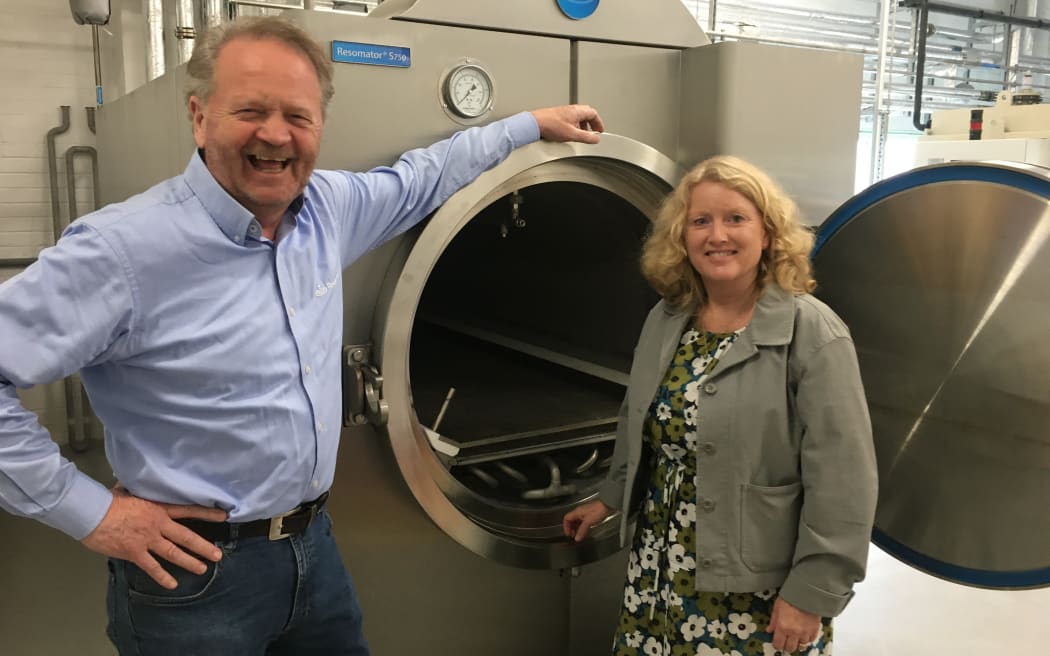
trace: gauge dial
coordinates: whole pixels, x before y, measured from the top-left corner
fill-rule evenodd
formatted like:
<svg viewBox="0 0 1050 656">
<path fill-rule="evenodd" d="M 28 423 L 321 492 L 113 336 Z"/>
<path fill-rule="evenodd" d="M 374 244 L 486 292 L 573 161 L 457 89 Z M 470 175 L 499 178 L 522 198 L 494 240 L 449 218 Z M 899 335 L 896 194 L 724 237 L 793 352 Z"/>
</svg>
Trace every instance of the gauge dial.
<svg viewBox="0 0 1050 656">
<path fill-rule="evenodd" d="M 478 118 L 490 110 L 492 106 L 493 96 L 493 85 L 488 73 L 478 66 L 471 64 L 458 66 L 450 72 L 445 81 L 444 88 L 444 99 L 449 109 L 456 114 L 465 118 Z"/>
</svg>

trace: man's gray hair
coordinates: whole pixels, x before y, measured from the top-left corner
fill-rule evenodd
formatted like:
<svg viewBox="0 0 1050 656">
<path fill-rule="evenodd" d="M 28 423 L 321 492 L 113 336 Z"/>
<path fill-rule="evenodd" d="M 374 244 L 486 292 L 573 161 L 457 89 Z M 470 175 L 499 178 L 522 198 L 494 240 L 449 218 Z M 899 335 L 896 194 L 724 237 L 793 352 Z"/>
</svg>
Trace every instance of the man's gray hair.
<svg viewBox="0 0 1050 656">
<path fill-rule="evenodd" d="M 186 101 L 188 106 L 189 98 L 196 95 L 205 105 L 214 89 L 215 62 L 221 49 L 234 39 L 276 40 L 302 53 L 312 64 L 320 83 L 322 112 L 325 112 L 334 93 L 332 64 L 323 47 L 298 25 L 280 17 L 250 17 L 211 27 L 197 40 L 192 56 L 187 65 Z"/>
</svg>

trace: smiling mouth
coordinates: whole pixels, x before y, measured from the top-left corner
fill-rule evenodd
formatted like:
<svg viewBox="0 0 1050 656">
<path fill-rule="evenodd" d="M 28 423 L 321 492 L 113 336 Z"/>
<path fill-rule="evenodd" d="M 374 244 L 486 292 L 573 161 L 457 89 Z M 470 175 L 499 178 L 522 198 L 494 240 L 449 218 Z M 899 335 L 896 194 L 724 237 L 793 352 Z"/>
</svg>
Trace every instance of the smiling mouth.
<svg viewBox="0 0 1050 656">
<path fill-rule="evenodd" d="M 735 250 L 722 250 L 718 251 L 709 251 L 705 252 L 705 255 L 711 257 L 726 257 L 731 256 L 736 254 L 738 252 Z"/>
<path fill-rule="evenodd" d="M 252 167 L 256 170 L 262 172 L 273 173 L 280 172 L 286 169 L 291 160 L 288 158 L 272 158 L 248 154 L 247 158 Z"/>
</svg>

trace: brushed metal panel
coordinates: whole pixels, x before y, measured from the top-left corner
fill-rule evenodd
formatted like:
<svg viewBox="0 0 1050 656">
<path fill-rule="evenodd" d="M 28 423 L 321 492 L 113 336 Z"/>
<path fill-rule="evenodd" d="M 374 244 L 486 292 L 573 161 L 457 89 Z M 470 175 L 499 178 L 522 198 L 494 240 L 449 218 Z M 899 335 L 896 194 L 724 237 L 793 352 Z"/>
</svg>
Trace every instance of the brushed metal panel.
<svg viewBox="0 0 1050 656">
<path fill-rule="evenodd" d="M 411 68 L 400 68 L 335 62 L 335 84 L 337 91 L 329 108 L 318 168 L 361 170 L 391 163 L 405 151 L 443 139 L 467 125 L 485 123 L 526 110 L 569 103 L 570 48 L 568 40 L 490 32 L 480 30 L 313 12 L 289 11 L 285 15 L 305 26 L 322 44 L 335 40 L 398 46 L 411 48 Z M 474 121 L 453 121 L 441 107 L 440 83 L 450 68 L 468 59 L 482 66 L 490 74 L 495 86 L 493 111 Z"/>
<path fill-rule="evenodd" d="M 448 539 L 426 516 L 404 486 L 385 439 L 366 427 L 344 430 L 330 503 L 336 537 L 358 592 L 365 615 L 365 631 L 374 656 L 402 656 L 406 654 L 456 654 L 526 656 L 541 654 L 578 656 L 567 651 L 569 578 L 558 571 L 536 572 L 509 567 L 477 556 Z M 596 656 L 608 652 L 607 644 L 603 650 L 590 652 Z"/>
<path fill-rule="evenodd" d="M 644 4 L 608 0 L 600 5 L 592 15 L 582 20 L 570 19 L 558 9 L 554 0 L 502 0 L 498 2 L 479 2 L 475 0 L 386 0 L 372 12 L 372 16 L 433 23 L 465 25 L 486 29 L 629 43 L 678 47 L 693 47 L 710 43 L 696 20 L 680 0 L 648 0 Z"/>
<path fill-rule="evenodd" d="M 582 42 L 576 45 L 576 101 L 598 107 L 606 127 L 612 132 L 635 139 L 652 147 L 671 157 L 675 154 L 678 142 L 681 50 Z"/>
<path fill-rule="evenodd" d="M 183 99 L 184 66 L 167 73 L 159 78 L 112 102 L 99 107 L 96 113 L 96 122 L 101 204 L 119 202 L 183 171 L 194 148 L 192 130 Z"/>
<path fill-rule="evenodd" d="M 816 226 L 853 193 L 862 64 L 860 55 L 740 42 L 724 42 L 683 52 L 681 112 L 681 145 L 676 160 L 692 164 L 717 154 L 737 155 L 756 164 L 776 178 L 799 204 L 804 222 Z"/>
<path fill-rule="evenodd" d="M 821 247 L 815 258 L 820 295 L 849 325 L 856 343 L 875 432 L 881 488 L 875 528 L 904 549 L 894 554 L 939 576 L 975 585 L 1026 587 L 1021 576 L 1009 585 L 996 583 L 1008 575 L 1041 570 L 1044 584 L 1050 583 L 1050 516 L 1044 510 L 1050 491 L 1050 346 L 1045 330 L 1050 323 L 1050 204 L 1050 180 L 1034 168 L 1014 174 L 1026 188 L 1010 185 L 1010 180 L 950 179 L 925 183 L 922 176 L 946 167 L 930 167 L 882 183 L 895 190 L 857 212 Z M 958 170 L 982 173 L 982 166 L 969 166 Z"/>
</svg>

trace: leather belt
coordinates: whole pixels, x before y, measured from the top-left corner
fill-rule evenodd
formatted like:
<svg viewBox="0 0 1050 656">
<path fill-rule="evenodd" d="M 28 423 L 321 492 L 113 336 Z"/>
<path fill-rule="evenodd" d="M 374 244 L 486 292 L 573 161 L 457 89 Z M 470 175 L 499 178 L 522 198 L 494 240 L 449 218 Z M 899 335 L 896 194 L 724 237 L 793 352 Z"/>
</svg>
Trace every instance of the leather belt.
<svg viewBox="0 0 1050 656">
<path fill-rule="evenodd" d="M 268 537 L 271 541 L 283 539 L 304 532 L 322 509 L 329 495 L 327 491 L 318 498 L 300 505 L 288 512 L 272 518 L 255 520 L 241 523 L 219 522 L 211 522 L 195 519 L 179 520 L 179 523 L 189 528 L 207 540 L 213 542 L 226 542 L 236 539 L 259 537 Z"/>
</svg>

